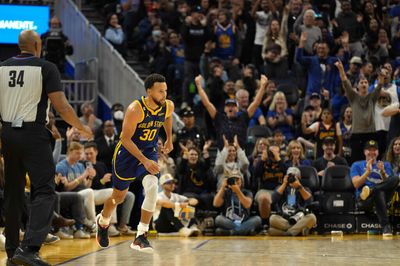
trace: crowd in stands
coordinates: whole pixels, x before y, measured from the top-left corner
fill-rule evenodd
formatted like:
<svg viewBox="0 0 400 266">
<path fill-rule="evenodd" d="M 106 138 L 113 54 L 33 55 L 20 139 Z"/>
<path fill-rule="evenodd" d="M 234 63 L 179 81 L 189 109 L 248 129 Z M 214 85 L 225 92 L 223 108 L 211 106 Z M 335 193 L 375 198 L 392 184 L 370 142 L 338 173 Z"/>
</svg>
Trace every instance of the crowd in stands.
<svg viewBox="0 0 400 266">
<path fill-rule="evenodd" d="M 175 131 L 174 152 L 163 155 L 161 148 L 163 141 L 159 140 L 160 189 L 154 224 L 154 229 L 164 233 L 178 232 L 184 236 L 196 236 L 204 218 L 212 215 L 217 235 L 253 235 L 265 229 L 272 235 L 306 235 L 317 222 L 317 216 L 305 209 L 314 202 L 314 192 L 303 184 L 299 168 L 305 166 L 314 167 L 321 181 L 329 168 L 341 165 L 347 167 L 355 191 L 354 200 L 360 207 L 374 207 L 384 234 L 391 234 L 392 230 L 388 216 L 387 204 L 396 198 L 399 202 L 400 128 L 399 90 L 400 58 L 399 1 L 363 0 L 359 1 L 339 0 L 308 1 L 304 0 L 246 0 L 156 1 L 123 0 L 119 1 L 103 1 L 108 11 L 113 11 L 107 18 L 105 36 L 123 56 L 133 49 L 140 50 L 141 60 L 149 61 L 152 71 L 166 76 L 169 96 L 175 103 L 184 126 Z M 74 219 L 75 226 L 55 227 L 53 233 L 60 238 L 89 238 L 93 232 L 96 209 L 110 194 L 113 151 L 118 142 L 125 108 L 119 103 L 112 105 L 112 120 L 102 121 L 97 117 L 90 102 L 81 106 L 81 121 L 91 127 L 96 137 L 92 140 L 82 139 L 74 128 L 68 129 L 63 142 L 53 119 L 48 125 L 54 139 L 54 159 L 57 164 L 56 182 L 59 199 L 57 214 Z M 113 216 L 109 235 L 131 234 L 134 201 L 141 197 L 133 188 L 121 207 Z"/>
<path fill-rule="evenodd" d="M 387 167 L 397 169 L 393 142 L 400 133 L 398 85 L 399 65 L 399 1 L 366 0 L 362 1 L 332 0 L 323 1 L 291 0 L 258 0 L 252 1 L 236 0 L 166 1 L 108 1 L 106 8 L 119 18 L 125 37 L 125 50 L 140 50 L 141 60 L 150 62 L 151 70 L 167 77 L 169 96 L 177 106 L 185 126 L 176 133 L 175 150 L 169 159 L 162 157 L 163 168 L 177 180 L 176 192 L 198 199 L 199 205 L 214 209 L 223 205 L 216 198 L 222 188 L 226 189 L 226 179 L 233 172 L 240 171 L 240 186 L 250 191 L 252 214 L 260 216 L 263 224 L 267 224 L 271 211 L 275 212 L 274 201 L 278 200 L 273 191 L 281 186 L 290 167 L 313 166 L 321 181 L 327 168 L 337 165 L 348 166 L 356 190 L 355 201 L 365 186 L 371 189 L 369 198 L 377 198 L 374 186 L 389 181 L 381 172 L 398 177 L 398 172 L 381 167 L 381 161 L 390 161 Z M 363 173 L 355 173 L 355 163 L 364 160 L 371 168 L 364 166 Z M 147 14 L 132 21 L 132 15 L 144 9 Z M 390 201 L 398 185 L 390 187 L 386 201 Z M 380 217 L 382 229 L 388 224 L 385 219 Z M 371 182 L 375 172 L 381 181 Z M 210 148 L 217 153 L 210 156 Z"/>
</svg>

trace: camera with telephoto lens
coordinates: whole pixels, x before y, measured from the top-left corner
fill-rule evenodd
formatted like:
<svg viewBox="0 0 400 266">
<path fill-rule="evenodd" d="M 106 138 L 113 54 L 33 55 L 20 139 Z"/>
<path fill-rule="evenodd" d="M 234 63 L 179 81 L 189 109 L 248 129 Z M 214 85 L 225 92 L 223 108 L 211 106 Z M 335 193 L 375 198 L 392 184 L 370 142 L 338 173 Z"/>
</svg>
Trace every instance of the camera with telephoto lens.
<svg viewBox="0 0 400 266">
<path fill-rule="evenodd" d="M 289 224 L 293 225 L 295 224 L 301 219 L 305 216 L 305 213 L 301 211 L 298 212 L 294 215 L 290 217 L 289 218 Z"/>
<path fill-rule="evenodd" d="M 288 175 L 288 183 L 292 183 L 296 181 L 296 178 L 294 174 L 290 173 Z"/>
<path fill-rule="evenodd" d="M 228 177 L 227 180 L 227 184 L 230 185 L 235 185 L 235 177 Z"/>
</svg>

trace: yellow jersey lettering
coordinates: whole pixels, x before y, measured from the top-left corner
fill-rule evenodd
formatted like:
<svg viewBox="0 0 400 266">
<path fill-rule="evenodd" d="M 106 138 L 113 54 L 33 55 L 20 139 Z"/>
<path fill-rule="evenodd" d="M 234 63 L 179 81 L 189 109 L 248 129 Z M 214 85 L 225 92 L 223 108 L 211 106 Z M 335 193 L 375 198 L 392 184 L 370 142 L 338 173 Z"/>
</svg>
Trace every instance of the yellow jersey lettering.
<svg viewBox="0 0 400 266">
<path fill-rule="evenodd" d="M 143 135 L 139 137 L 140 140 L 145 141 L 151 141 L 155 138 L 157 131 L 157 129 L 149 130 L 151 129 L 144 129 L 143 131 Z"/>
</svg>

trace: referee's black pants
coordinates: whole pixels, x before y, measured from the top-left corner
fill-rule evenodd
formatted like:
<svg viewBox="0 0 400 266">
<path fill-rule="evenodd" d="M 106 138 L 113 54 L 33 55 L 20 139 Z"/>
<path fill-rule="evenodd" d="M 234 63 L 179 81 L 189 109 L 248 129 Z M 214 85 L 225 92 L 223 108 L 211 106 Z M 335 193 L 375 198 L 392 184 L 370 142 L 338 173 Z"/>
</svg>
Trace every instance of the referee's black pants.
<svg viewBox="0 0 400 266">
<path fill-rule="evenodd" d="M 50 229 L 54 209 L 55 191 L 55 184 L 54 180 L 55 170 L 50 143 L 50 136 L 44 125 L 33 123 L 25 123 L 23 128 L 13 128 L 7 123 L 3 123 L 1 138 L 4 158 L 5 178 L 5 187 L 4 196 L 6 249 L 7 255 L 10 259 L 19 245 L 19 233 L 21 221 L 21 216 L 24 210 L 24 202 L 25 204 L 24 192 L 26 181 L 26 174 L 30 179 L 31 189 L 30 200 L 28 210 L 28 221 L 24 238 L 20 246 L 38 250 L 44 241 Z"/>
</svg>

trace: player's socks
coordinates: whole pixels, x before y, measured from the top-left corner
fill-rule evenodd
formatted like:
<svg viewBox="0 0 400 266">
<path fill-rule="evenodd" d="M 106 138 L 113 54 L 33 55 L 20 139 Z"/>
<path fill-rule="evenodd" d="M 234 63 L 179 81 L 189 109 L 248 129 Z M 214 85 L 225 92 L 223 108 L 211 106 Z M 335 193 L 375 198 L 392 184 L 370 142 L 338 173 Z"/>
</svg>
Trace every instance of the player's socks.
<svg viewBox="0 0 400 266">
<path fill-rule="evenodd" d="M 111 219 L 111 217 L 107 218 L 106 218 L 102 215 L 102 211 L 99 215 L 100 216 L 99 219 L 99 224 L 104 227 L 108 227 L 110 223 Z"/>
<path fill-rule="evenodd" d="M 135 239 L 131 244 L 130 247 L 135 250 L 148 253 L 152 253 L 153 251 L 153 249 L 147 239 L 147 233 L 149 229 L 149 225 L 141 222 L 138 224 L 137 231 L 137 235 Z"/>
<path fill-rule="evenodd" d="M 153 253 L 153 249 L 148 240 L 147 239 L 147 232 L 136 237 L 134 241 L 131 243 L 130 248 L 141 252 L 148 253 Z"/>
<path fill-rule="evenodd" d="M 145 224 L 141 222 L 140 221 L 137 227 L 137 233 L 136 237 L 140 237 L 139 236 L 146 233 L 147 231 L 148 233 L 149 228 L 149 224 Z"/>
</svg>

